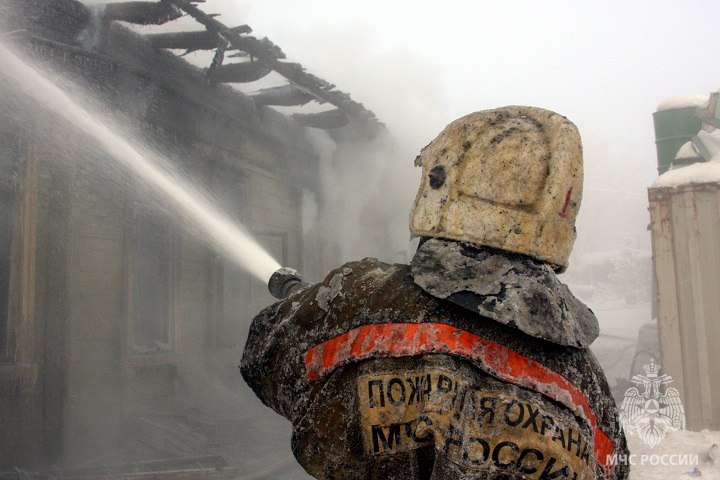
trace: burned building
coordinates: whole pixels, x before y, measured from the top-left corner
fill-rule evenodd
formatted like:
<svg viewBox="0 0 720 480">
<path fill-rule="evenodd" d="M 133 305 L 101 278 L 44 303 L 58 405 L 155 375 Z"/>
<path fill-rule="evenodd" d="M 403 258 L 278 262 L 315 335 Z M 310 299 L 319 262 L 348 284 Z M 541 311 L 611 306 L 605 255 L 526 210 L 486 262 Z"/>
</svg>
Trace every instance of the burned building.
<svg viewBox="0 0 720 480">
<path fill-rule="evenodd" d="M 152 191 L 139 177 L 112 161 L 102 145 L 43 107 L 42 102 L 19 93 L 4 78 L 0 93 L 0 397 L 0 471 L 25 470 L 80 477 L 98 466 L 131 464 L 159 470 L 189 469 L 182 459 L 201 458 L 191 469 L 237 472 L 249 444 L 265 441 L 261 427 L 206 416 L 201 391 L 211 379 L 234 393 L 242 385 L 236 369 L 251 316 L 272 301 L 264 285 L 215 251 L 166 199 Z M 75 0 L 0 0 L 0 40 L 41 71 L 59 73 L 51 80 L 68 89 L 80 84 L 98 117 L 111 117 L 127 130 L 122 134 L 143 139 L 207 192 L 226 216 L 243 225 L 281 264 L 293 266 L 316 278 L 332 264 L 335 247 L 317 235 L 303 235 L 301 208 L 305 191 L 322 203 L 317 152 L 305 136 L 307 127 L 332 129 L 338 141 L 371 142 L 383 127 L 369 110 L 296 64 L 284 61 L 282 51 L 269 40 L 254 38 L 248 26 L 227 27 L 189 1 L 125 2 L 92 9 Z M 192 15 L 204 28 L 194 33 L 139 34 L 126 24 L 160 24 L 182 15 Z M 281 74 L 289 83 L 247 95 L 227 84 L 254 81 L 271 71 Z M 285 115 L 271 109 L 271 105 L 304 105 L 312 100 L 333 106 L 322 112 Z M 193 66 L 170 50 L 206 49 L 214 53 L 207 68 Z M 227 438 L 202 437 L 208 430 Z"/>
</svg>

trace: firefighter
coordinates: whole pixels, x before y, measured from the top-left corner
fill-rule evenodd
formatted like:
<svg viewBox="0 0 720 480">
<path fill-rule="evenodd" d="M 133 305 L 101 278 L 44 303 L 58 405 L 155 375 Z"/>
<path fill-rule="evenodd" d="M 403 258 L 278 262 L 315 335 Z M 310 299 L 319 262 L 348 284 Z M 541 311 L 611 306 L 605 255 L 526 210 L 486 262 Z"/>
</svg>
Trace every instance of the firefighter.
<svg viewBox="0 0 720 480">
<path fill-rule="evenodd" d="M 541 108 L 512 106 L 468 115 L 449 124 L 415 159 L 424 174 L 410 217 L 410 232 L 422 240 L 410 265 L 390 265 L 371 258 L 345 264 L 328 275 L 325 280 L 265 309 L 253 320 L 241 367 L 243 377 L 262 401 L 293 423 L 292 451 L 307 473 L 321 479 L 627 479 L 628 467 L 615 461 L 628 453 L 615 404 L 602 371 L 588 346 L 599 333 L 596 317 L 555 276 L 567 268 L 582 191 L 582 148 L 576 127 L 563 116 Z"/>
</svg>

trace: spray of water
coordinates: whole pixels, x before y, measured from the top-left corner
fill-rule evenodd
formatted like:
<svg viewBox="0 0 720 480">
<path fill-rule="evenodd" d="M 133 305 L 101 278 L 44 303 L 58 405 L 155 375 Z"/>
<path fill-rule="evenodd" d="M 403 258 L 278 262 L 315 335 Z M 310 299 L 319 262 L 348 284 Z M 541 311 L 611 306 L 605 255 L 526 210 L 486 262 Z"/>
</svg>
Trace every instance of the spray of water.
<svg viewBox="0 0 720 480">
<path fill-rule="evenodd" d="M 247 234 L 214 209 L 197 190 L 181 179 L 179 175 L 173 175 L 159 168 L 158 164 L 166 162 L 150 153 L 140 153 L 139 147 L 134 146 L 128 141 L 116 134 L 110 126 L 102 122 L 81 106 L 55 84 L 45 78 L 37 71 L 0 43 L 0 65 L 4 65 L 2 75 L 6 75 L 22 90 L 39 101 L 51 111 L 59 115 L 97 141 L 108 154 L 114 159 L 131 170 L 177 205 L 185 216 L 201 228 L 209 239 L 229 258 L 261 281 L 267 283 L 271 276 L 281 265 L 265 251 Z"/>
</svg>

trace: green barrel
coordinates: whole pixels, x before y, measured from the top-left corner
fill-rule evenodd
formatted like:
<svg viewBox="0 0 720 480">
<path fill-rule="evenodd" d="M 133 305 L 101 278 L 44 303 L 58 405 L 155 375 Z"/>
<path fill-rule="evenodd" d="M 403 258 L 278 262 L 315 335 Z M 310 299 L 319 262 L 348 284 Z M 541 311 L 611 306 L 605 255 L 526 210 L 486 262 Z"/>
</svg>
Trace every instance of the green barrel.
<svg viewBox="0 0 720 480">
<path fill-rule="evenodd" d="M 696 113 L 698 108 L 693 106 L 657 111 L 653 115 L 658 162 L 658 171 L 660 175 L 669 169 L 675 156 L 682 145 L 691 140 L 691 138 L 699 132 L 701 128 L 701 122 Z"/>
</svg>

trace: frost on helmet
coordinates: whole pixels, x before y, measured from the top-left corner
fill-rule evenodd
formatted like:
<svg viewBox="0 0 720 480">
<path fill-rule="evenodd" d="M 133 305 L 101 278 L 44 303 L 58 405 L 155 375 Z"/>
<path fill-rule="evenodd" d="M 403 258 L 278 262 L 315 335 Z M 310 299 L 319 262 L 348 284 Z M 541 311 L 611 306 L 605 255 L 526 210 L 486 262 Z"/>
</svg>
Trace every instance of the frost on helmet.
<svg viewBox="0 0 720 480">
<path fill-rule="evenodd" d="M 565 270 L 575 237 L 575 222 L 582 194 L 582 147 L 578 131 L 574 124 L 559 114 L 535 107 L 511 106 L 473 113 L 451 123 L 421 153 L 416 161 L 423 167 L 423 177 L 410 217 L 411 235 L 453 239 L 527 255 L 551 264 L 558 271 Z"/>
</svg>

